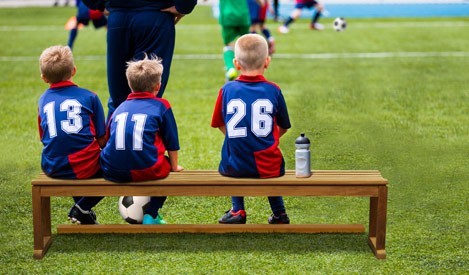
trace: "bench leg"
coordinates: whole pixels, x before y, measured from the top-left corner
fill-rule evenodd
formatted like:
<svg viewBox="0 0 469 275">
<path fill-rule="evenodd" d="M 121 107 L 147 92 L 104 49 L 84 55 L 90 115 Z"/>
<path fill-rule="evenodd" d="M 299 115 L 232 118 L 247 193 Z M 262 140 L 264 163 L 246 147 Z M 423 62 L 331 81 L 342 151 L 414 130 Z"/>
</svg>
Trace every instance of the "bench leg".
<svg viewBox="0 0 469 275">
<path fill-rule="evenodd" d="M 32 190 L 33 229 L 34 239 L 34 252 L 33 257 L 36 259 L 42 259 L 47 251 L 52 242 L 51 233 L 51 222 L 50 201 L 50 197 L 41 197 L 41 191 L 40 187 L 33 187 Z"/>
<path fill-rule="evenodd" d="M 369 229 L 369 244 L 375 255 L 379 259 L 386 259 L 385 243 L 386 227 L 387 203 L 387 186 L 381 186 L 378 190 L 378 197 L 370 197 L 370 206 Z"/>
</svg>

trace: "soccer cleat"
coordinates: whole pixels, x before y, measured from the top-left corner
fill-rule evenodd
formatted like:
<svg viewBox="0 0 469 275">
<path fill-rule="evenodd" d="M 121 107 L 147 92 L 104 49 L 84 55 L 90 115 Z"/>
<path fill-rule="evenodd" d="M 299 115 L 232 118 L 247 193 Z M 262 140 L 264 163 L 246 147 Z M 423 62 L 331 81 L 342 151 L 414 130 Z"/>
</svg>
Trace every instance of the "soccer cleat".
<svg viewBox="0 0 469 275">
<path fill-rule="evenodd" d="M 222 224 L 245 224 L 246 222 L 246 214 L 245 210 L 238 210 L 237 212 L 233 212 L 232 209 L 227 211 L 226 210 L 225 215 L 224 215 L 220 218 L 218 222 Z"/>
<path fill-rule="evenodd" d="M 289 32 L 289 31 L 288 27 L 284 26 L 286 25 L 282 25 L 278 27 L 278 32 L 284 34 L 290 33 Z"/>
<path fill-rule="evenodd" d="M 167 224 L 165 220 L 163 220 L 163 218 L 159 213 L 158 216 L 155 218 L 154 218 L 150 215 L 149 214 L 145 214 L 143 218 L 142 224 L 147 225 L 155 225 L 159 224 L 159 225 L 163 224 Z"/>
<path fill-rule="evenodd" d="M 317 30 L 319 31 L 324 30 L 324 26 L 322 24 L 318 23 L 313 23 L 315 24 L 310 25 L 310 28 L 313 30 Z"/>
<path fill-rule="evenodd" d="M 96 214 L 91 210 L 85 211 L 87 210 L 82 210 L 78 205 L 74 205 L 70 210 L 68 216 L 69 220 L 73 223 L 82 224 L 98 224 L 96 216 Z"/>
<path fill-rule="evenodd" d="M 278 216 L 275 216 L 273 213 L 268 219 L 268 223 L 271 224 L 290 224 L 290 220 L 287 214 L 285 213 L 283 213 Z"/>
<path fill-rule="evenodd" d="M 235 68 L 230 68 L 230 70 L 229 68 L 225 74 L 225 77 L 227 81 L 231 81 L 235 79 L 238 75 L 238 74 Z"/>
</svg>

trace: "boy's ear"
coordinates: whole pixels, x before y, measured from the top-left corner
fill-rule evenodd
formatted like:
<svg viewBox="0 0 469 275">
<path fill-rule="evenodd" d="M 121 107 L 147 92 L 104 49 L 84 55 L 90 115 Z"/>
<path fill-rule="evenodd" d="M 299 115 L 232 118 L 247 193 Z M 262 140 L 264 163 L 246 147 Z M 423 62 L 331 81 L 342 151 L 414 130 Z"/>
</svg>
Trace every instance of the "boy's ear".
<svg viewBox="0 0 469 275">
<path fill-rule="evenodd" d="M 50 83 L 50 82 L 41 72 L 41 79 L 46 83 Z"/>
<path fill-rule="evenodd" d="M 154 89 L 155 95 L 158 93 L 161 87 L 161 83 L 160 83 L 156 85 Z"/>
<path fill-rule="evenodd" d="M 235 67 L 236 70 L 240 71 L 241 69 L 241 67 L 239 61 L 235 58 L 234 60 L 233 58 L 233 63 Z"/>
<path fill-rule="evenodd" d="M 271 59 L 270 55 L 269 57 L 268 55 L 265 61 L 264 68 L 267 69 L 270 63 Z"/>
<path fill-rule="evenodd" d="M 75 65 L 72 71 L 71 77 L 74 77 L 77 71 L 77 67 Z"/>
</svg>

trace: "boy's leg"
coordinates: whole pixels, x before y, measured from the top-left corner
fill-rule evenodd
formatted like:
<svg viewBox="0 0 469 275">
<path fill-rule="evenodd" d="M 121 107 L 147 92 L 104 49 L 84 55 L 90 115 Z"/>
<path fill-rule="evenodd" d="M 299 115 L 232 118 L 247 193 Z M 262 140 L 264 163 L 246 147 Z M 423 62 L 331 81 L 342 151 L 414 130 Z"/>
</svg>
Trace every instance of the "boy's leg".
<svg viewBox="0 0 469 275">
<path fill-rule="evenodd" d="M 162 208 L 167 198 L 166 196 L 158 196 L 156 197 L 151 197 L 149 207 L 146 209 L 145 214 L 150 214 L 153 218 L 157 218 L 159 210 L 160 209 Z"/>
<path fill-rule="evenodd" d="M 245 224 L 246 222 L 246 213 L 244 209 L 244 197 L 231 197 L 232 203 L 232 209 L 229 210 L 219 219 L 219 223 L 226 224 Z"/>
<path fill-rule="evenodd" d="M 286 213 L 284 202 L 282 197 L 280 196 L 270 196 L 268 198 L 271 209 L 273 213 L 271 217 L 269 217 L 268 222 L 270 224 L 288 224 L 291 222 L 290 221 L 287 214 Z"/>
<path fill-rule="evenodd" d="M 143 219 L 142 224 L 166 224 L 166 221 L 164 221 L 162 216 L 158 213 L 160 208 L 162 208 L 164 203 L 167 198 L 166 196 L 160 196 L 156 197 L 151 197 L 149 206 L 146 210 Z"/>
<path fill-rule="evenodd" d="M 284 24 L 279 27 L 278 31 L 281 33 L 288 33 L 289 31 L 288 26 L 292 23 L 299 17 L 301 16 L 301 12 L 303 7 L 298 4 L 297 4 L 295 8 L 291 14 L 284 22 Z"/>
<path fill-rule="evenodd" d="M 97 224 L 97 220 L 96 215 L 92 209 L 96 205 L 105 197 L 81 197 L 77 202 L 77 197 L 73 197 L 76 203 L 70 210 L 68 216 L 72 223 L 87 224 Z"/>
<path fill-rule="evenodd" d="M 320 17 L 321 17 L 323 9 L 322 5 L 316 2 L 316 3 L 314 6 L 315 12 L 312 19 L 311 24 L 311 28 L 314 29 L 318 30 L 322 30 L 324 29 L 323 25 L 318 23 Z"/>
</svg>

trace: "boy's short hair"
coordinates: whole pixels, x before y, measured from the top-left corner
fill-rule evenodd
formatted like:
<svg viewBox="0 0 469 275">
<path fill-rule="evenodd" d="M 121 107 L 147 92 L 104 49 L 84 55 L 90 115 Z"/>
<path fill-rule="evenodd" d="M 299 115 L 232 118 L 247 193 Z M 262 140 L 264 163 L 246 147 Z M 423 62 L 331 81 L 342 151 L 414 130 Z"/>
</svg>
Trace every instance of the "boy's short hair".
<svg viewBox="0 0 469 275">
<path fill-rule="evenodd" d="M 163 71 L 162 59 L 155 55 L 151 55 L 150 59 L 146 54 L 144 60 L 134 60 L 127 62 L 128 66 L 126 72 L 126 76 L 130 87 L 134 92 L 138 92 L 153 91 L 157 85 L 161 83 L 161 78 Z"/>
<path fill-rule="evenodd" d="M 247 70 L 259 69 L 263 68 L 265 60 L 268 56 L 268 45 L 266 40 L 261 36 L 257 34 L 245 34 L 238 39 L 235 44 L 235 57 L 238 61 L 241 67 Z"/>
<path fill-rule="evenodd" d="M 72 76 L 73 70 L 75 66 L 73 56 L 71 49 L 67 46 L 56 45 L 45 49 L 41 54 L 39 58 L 40 68 L 41 74 L 51 83 L 56 83 L 62 81 L 69 80 Z"/>
</svg>

